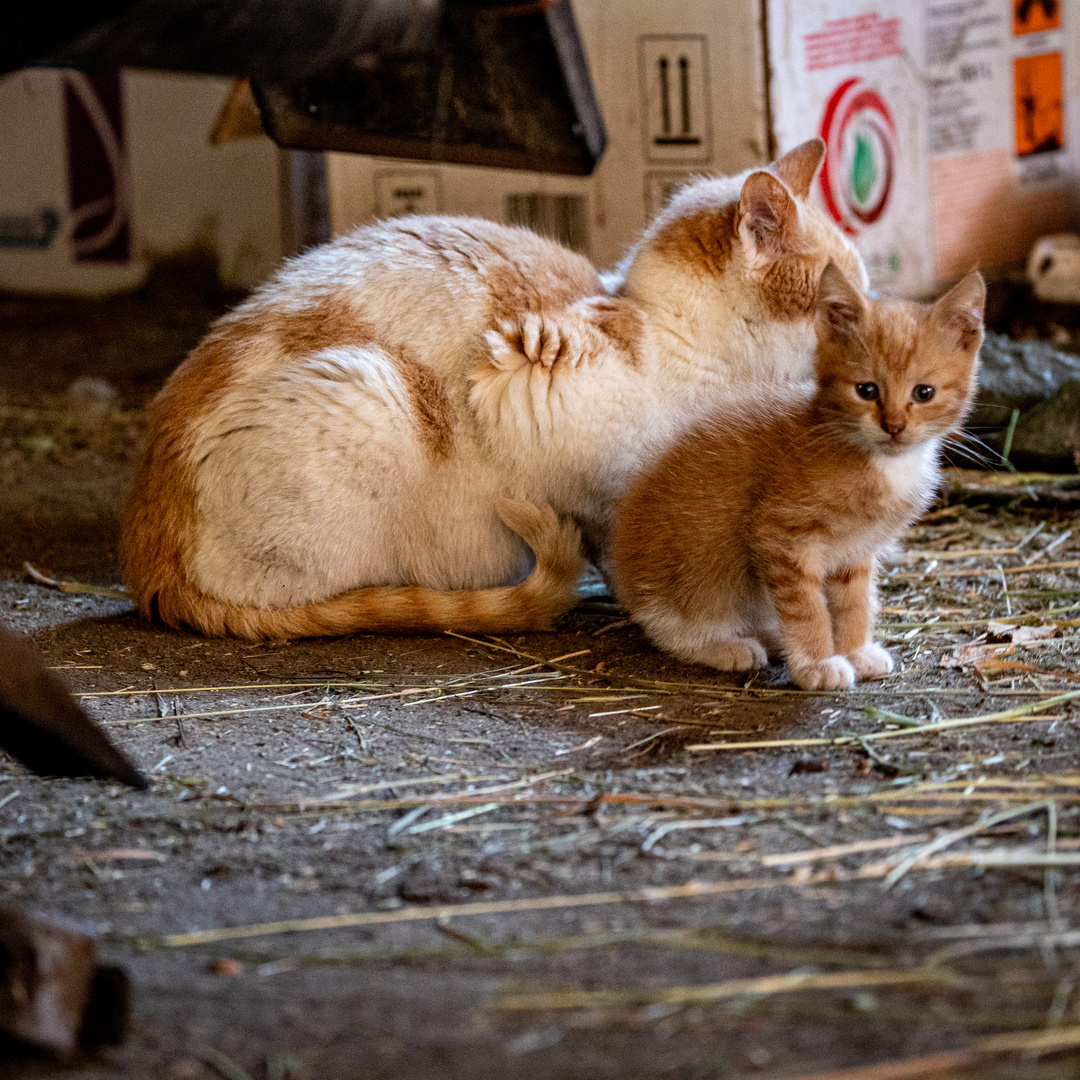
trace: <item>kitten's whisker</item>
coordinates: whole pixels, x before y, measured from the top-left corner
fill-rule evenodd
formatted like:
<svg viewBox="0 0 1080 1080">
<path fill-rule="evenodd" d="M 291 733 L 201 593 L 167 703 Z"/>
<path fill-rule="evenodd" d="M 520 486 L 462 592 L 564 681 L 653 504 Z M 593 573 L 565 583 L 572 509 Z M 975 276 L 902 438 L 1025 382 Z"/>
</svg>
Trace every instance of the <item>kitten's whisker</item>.
<svg viewBox="0 0 1080 1080">
<path fill-rule="evenodd" d="M 996 404 L 996 403 L 981 402 L 976 399 L 975 406 L 978 410 L 987 409 L 998 409 L 1004 412 L 1011 414 L 1012 406 Z"/>
<path fill-rule="evenodd" d="M 1000 452 L 986 443 L 969 431 L 963 430 L 955 433 L 954 438 L 970 443 L 986 451 L 984 459 L 987 463 L 997 466 L 1003 465 L 1005 460 Z M 967 445 L 964 449 L 973 456 L 979 452 Z"/>
<path fill-rule="evenodd" d="M 959 458 L 974 462 L 990 471 L 1000 471 L 1001 461 L 1000 455 L 994 453 L 986 454 L 977 447 L 965 444 L 962 440 L 956 440 L 946 439 L 942 448 Z"/>
<path fill-rule="evenodd" d="M 972 432 L 972 431 L 965 429 L 961 429 L 955 433 L 955 437 L 964 439 L 977 444 L 994 453 L 996 453 L 991 446 Z"/>
</svg>

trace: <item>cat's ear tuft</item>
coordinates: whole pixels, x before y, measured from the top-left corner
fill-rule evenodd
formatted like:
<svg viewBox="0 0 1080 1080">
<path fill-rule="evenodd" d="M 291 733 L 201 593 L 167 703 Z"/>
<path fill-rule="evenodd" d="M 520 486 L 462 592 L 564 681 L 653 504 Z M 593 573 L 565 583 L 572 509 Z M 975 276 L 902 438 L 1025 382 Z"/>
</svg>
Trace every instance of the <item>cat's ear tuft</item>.
<svg viewBox="0 0 1080 1080">
<path fill-rule="evenodd" d="M 787 185 L 796 197 L 806 198 L 824 160 L 827 146 L 821 138 L 814 138 L 789 151 L 770 166 L 775 175 Z"/>
<path fill-rule="evenodd" d="M 971 272 L 937 301 L 932 311 L 932 317 L 947 336 L 954 347 L 966 352 L 973 352 L 981 344 L 983 332 L 983 316 L 986 300 L 986 289 L 984 280 L 979 272 Z"/>
<path fill-rule="evenodd" d="M 750 254 L 760 253 L 774 257 L 786 249 L 788 239 L 798 228 L 798 208 L 791 194 L 777 178 L 765 171 L 757 171 L 750 174 L 744 183 L 740 197 L 736 219 L 738 235 Z"/>
<path fill-rule="evenodd" d="M 860 326 L 866 310 L 866 303 L 862 295 L 848 280 L 835 262 L 830 260 L 822 273 L 815 302 L 815 325 L 820 340 L 841 340 L 852 336 Z"/>
</svg>

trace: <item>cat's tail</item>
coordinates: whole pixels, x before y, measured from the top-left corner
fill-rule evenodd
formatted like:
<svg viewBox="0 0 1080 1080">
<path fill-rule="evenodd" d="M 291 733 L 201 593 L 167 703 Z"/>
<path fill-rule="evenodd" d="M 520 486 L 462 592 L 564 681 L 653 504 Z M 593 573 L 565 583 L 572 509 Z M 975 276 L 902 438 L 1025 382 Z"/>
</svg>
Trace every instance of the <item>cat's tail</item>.
<svg viewBox="0 0 1080 1080">
<path fill-rule="evenodd" d="M 231 604 L 187 589 L 168 595 L 169 589 L 158 594 L 155 606 L 157 615 L 169 625 L 193 629 L 209 636 L 227 636 L 255 640 L 344 635 L 355 632 L 428 633 L 455 630 L 467 632 L 513 632 L 545 629 L 575 603 L 574 588 L 584 565 L 579 528 L 569 520 L 560 520 L 552 508 L 520 500 L 500 499 L 495 507 L 504 523 L 525 540 L 535 554 L 535 566 L 529 576 L 517 585 L 474 590 L 437 590 L 419 586 L 374 586 L 358 588 L 328 599 L 280 609 Z"/>
</svg>

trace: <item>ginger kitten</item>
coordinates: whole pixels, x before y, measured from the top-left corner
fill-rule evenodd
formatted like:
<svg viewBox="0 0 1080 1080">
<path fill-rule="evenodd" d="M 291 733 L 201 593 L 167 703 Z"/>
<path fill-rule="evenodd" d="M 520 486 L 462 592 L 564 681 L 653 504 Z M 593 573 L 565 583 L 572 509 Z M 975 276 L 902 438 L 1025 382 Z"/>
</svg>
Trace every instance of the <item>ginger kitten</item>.
<svg viewBox="0 0 1080 1080">
<path fill-rule="evenodd" d="M 877 553 L 923 512 L 936 491 L 940 442 L 959 427 L 972 404 L 986 290 L 979 274 L 970 274 L 932 306 L 900 301 L 867 301 L 831 262 L 822 273 L 815 309 L 817 386 L 774 385 L 727 398 L 638 477 L 618 505 L 612 547 L 612 574 L 618 597 L 657 645 L 683 659 L 730 671 L 764 667 L 770 656 L 786 658 L 794 681 L 804 689 L 844 689 L 860 678 L 886 675 L 894 666 L 888 653 L 872 641 Z"/>
</svg>

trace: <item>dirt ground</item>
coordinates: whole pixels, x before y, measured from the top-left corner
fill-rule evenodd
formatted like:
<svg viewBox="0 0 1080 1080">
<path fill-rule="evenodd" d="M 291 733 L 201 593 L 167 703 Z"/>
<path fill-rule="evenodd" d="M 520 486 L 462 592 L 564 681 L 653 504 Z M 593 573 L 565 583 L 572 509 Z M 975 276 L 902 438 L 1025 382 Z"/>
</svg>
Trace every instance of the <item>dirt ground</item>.
<svg viewBox="0 0 1080 1080">
<path fill-rule="evenodd" d="M 257 647 L 175 633 L 143 622 L 125 601 L 43 587 L 26 577 L 24 561 L 56 577 L 99 586 L 117 583 L 117 516 L 140 451 L 145 400 L 225 300 L 180 300 L 165 286 L 112 305 L 0 302 L 0 619 L 31 638 L 154 783 L 146 794 L 92 782 L 39 779 L 0 759 L 0 897 L 81 920 L 100 933 L 104 956 L 128 969 L 135 990 L 128 1043 L 63 1070 L 32 1058 L 4 1068 L 3 1075 L 208 1080 L 399 1078 L 790 1078 L 926 1056 L 903 1076 L 1080 1077 L 1080 767 L 1080 479 L 952 478 L 942 501 L 907 538 L 885 581 L 880 636 L 900 662 L 896 675 L 845 694 L 800 694 L 777 667 L 747 682 L 663 658 L 597 589 L 556 633 L 496 639 L 358 637 Z M 994 644 L 1006 618 L 1053 628 L 1057 636 Z M 108 378 L 119 397 L 67 395 L 70 381 L 85 374 Z M 951 720 L 1018 713 L 957 727 Z"/>
</svg>

